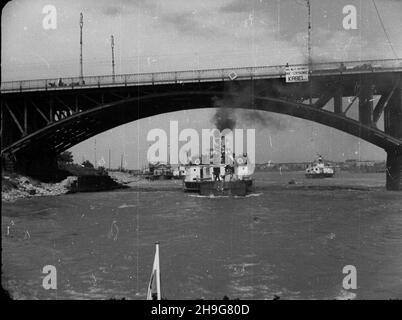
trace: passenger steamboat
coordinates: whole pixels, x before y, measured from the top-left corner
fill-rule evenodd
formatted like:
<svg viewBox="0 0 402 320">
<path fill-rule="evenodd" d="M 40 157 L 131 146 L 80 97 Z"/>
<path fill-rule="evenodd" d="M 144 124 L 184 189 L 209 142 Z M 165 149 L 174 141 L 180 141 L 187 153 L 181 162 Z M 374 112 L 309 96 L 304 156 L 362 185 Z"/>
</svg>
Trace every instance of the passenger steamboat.
<svg viewBox="0 0 402 320">
<path fill-rule="evenodd" d="M 325 163 L 322 157 L 322 156 L 319 155 L 317 160 L 316 160 L 311 164 L 309 165 L 305 171 L 305 176 L 308 178 L 329 178 L 334 176 L 335 172 L 334 168 L 331 166 Z"/>
<path fill-rule="evenodd" d="M 199 194 L 208 196 L 212 195 L 216 196 L 225 195 L 243 196 L 252 191 L 253 185 L 252 175 L 254 167 L 248 158 L 247 153 L 243 153 L 241 156 L 237 156 L 229 150 L 226 150 L 224 137 L 221 138 L 221 147 L 220 158 L 210 154 L 208 163 L 202 163 L 202 159 L 198 158 L 186 165 L 185 170 L 185 174 L 183 182 L 183 190 L 189 192 L 198 192 Z"/>
</svg>

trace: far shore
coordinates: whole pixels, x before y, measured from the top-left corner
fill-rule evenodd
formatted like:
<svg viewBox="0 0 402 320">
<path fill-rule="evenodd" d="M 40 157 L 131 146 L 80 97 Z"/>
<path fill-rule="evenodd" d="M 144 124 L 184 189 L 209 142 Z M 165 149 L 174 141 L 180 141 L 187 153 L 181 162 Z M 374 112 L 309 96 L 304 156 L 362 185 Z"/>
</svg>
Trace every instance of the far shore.
<svg viewBox="0 0 402 320">
<path fill-rule="evenodd" d="M 127 183 L 127 177 L 122 176 L 110 175 L 110 178 L 104 179 L 106 176 L 87 176 L 84 178 L 93 178 L 84 180 L 92 180 L 85 183 L 77 187 L 78 176 L 69 176 L 65 179 L 59 182 L 43 182 L 31 177 L 17 173 L 3 172 L 2 175 L 2 201 L 11 202 L 20 199 L 44 196 L 57 196 L 70 193 L 83 192 L 93 192 L 128 188 Z M 100 184 L 95 183 L 100 180 L 107 180 Z M 129 174 L 125 174 L 125 176 L 129 176 Z"/>
<path fill-rule="evenodd" d="M 45 196 L 58 196 L 66 194 L 81 192 L 98 192 L 132 188 L 133 189 L 139 188 L 143 191 L 169 191 L 182 189 L 182 180 L 162 180 L 152 181 L 146 178 L 142 175 L 133 175 L 127 172 L 109 171 L 108 174 L 111 182 L 101 185 L 97 185 L 96 181 L 100 179 L 99 176 L 90 176 L 95 181 L 88 181 L 84 187 L 78 188 L 74 183 L 78 176 L 70 176 L 59 182 L 49 183 L 43 182 L 28 176 L 15 173 L 3 172 L 2 177 L 2 201 L 8 202 L 12 202 L 18 199 L 22 199 Z"/>
<path fill-rule="evenodd" d="M 110 171 L 106 173 L 107 179 L 99 178 L 90 175 L 90 179 L 85 179 L 78 189 L 74 183 L 78 176 L 70 176 L 62 181 L 53 183 L 45 183 L 33 178 L 15 173 L 2 172 L 2 201 L 7 202 L 12 202 L 18 199 L 30 198 L 44 196 L 58 196 L 71 193 L 82 192 L 98 192 L 115 190 L 120 189 L 130 189 L 136 191 L 148 192 L 163 191 L 182 191 L 182 180 L 157 180 L 153 181 L 148 179 L 142 175 L 134 175 L 128 172 Z M 350 185 L 348 176 L 351 173 L 345 172 L 338 173 L 334 178 L 317 181 L 313 179 L 304 180 L 304 174 L 301 170 L 300 172 L 294 172 L 272 173 L 274 177 L 271 185 L 259 188 L 259 192 L 270 191 L 282 189 L 330 190 L 340 189 L 357 190 L 367 190 L 383 189 L 385 182 L 373 182 L 369 179 L 365 179 L 361 181 L 361 185 Z M 256 185 L 260 179 L 258 173 L 255 177 Z M 282 181 L 277 180 L 274 176 L 282 176 Z M 366 173 L 365 176 L 369 177 L 373 174 Z"/>
</svg>

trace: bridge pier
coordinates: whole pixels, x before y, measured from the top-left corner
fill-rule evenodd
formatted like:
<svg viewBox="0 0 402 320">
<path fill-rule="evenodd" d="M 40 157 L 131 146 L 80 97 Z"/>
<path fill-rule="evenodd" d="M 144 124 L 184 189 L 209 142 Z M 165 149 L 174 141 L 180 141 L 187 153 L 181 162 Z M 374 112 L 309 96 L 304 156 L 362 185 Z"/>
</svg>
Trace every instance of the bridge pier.
<svg viewBox="0 0 402 320">
<path fill-rule="evenodd" d="M 38 178 L 43 181 L 56 181 L 61 179 L 65 177 L 60 177 L 60 171 L 58 167 L 56 156 L 48 154 L 45 152 L 40 152 L 40 153 L 33 155 L 32 154 L 28 157 L 17 158 L 17 162 L 16 164 L 17 170 L 30 176 L 36 178 Z"/>
<path fill-rule="evenodd" d="M 2 171 L 11 172 L 17 171 L 16 170 L 16 165 L 15 167 L 16 162 L 15 159 L 11 153 L 4 153 L 6 154 L 2 154 L 1 159 Z"/>
<path fill-rule="evenodd" d="M 386 133 L 398 138 L 402 138 L 402 73 L 395 79 L 396 83 L 396 87 L 384 111 L 384 127 Z M 387 150 L 386 179 L 386 186 L 387 190 L 402 190 L 402 155 L 401 151 L 393 150 Z"/>
<path fill-rule="evenodd" d="M 372 125 L 373 119 L 373 85 L 371 80 L 364 77 L 361 82 L 360 86 L 359 97 L 359 121 L 368 126 Z"/>
<path fill-rule="evenodd" d="M 2 166 L 3 170 L 11 172 L 17 172 L 24 175 L 31 177 L 36 178 L 41 181 L 48 182 L 52 182 L 59 181 L 67 177 L 67 173 L 59 169 L 56 156 L 48 154 L 42 150 L 29 153 L 14 155 L 10 153 L 6 153 L 2 155 Z"/>
<path fill-rule="evenodd" d="M 387 155 L 386 170 L 386 186 L 387 190 L 391 190 L 395 191 L 402 190 L 402 155 L 398 155 L 393 153 L 388 153 Z"/>
<path fill-rule="evenodd" d="M 342 102 L 343 96 L 343 89 L 340 85 L 336 90 L 334 94 L 334 112 L 337 114 L 342 114 L 343 110 L 343 106 Z"/>
</svg>

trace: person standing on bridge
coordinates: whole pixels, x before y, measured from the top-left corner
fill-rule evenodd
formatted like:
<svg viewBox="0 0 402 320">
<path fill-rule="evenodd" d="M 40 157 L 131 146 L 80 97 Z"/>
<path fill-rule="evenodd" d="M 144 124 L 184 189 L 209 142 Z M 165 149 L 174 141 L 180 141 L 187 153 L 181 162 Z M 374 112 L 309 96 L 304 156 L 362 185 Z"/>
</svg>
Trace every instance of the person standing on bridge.
<svg viewBox="0 0 402 320">
<path fill-rule="evenodd" d="M 62 80 L 62 78 L 60 78 L 58 82 L 58 86 L 60 87 L 64 86 L 64 84 Z"/>
</svg>

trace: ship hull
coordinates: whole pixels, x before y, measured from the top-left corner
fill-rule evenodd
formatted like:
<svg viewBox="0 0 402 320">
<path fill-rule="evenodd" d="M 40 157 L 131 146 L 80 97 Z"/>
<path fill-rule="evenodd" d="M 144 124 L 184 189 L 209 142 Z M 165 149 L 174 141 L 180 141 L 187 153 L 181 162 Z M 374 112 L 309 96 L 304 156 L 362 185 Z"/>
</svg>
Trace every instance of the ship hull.
<svg viewBox="0 0 402 320">
<path fill-rule="evenodd" d="M 318 178 L 330 178 L 334 176 L 334 173 L 308 173 L 304 175 L 307 177 L 305 178 L 313 178 L 311 179 Z"/>
<path fill-rule="evenodd" d="M 210 196 L 244 196 L 248 193 L 252 191 L 252 187 L 253 183 L 252 180 L 239 180 L 235 181 L 213 181 L 191 182 L 184 182 L 184 191 L 197 192 L 201 195 Z"/>
<path fill-rule="evenodd" d="M 150 176 L 146 176 L 145 178 L 152 181 L 159 180 L 169 180 L 173 178 L 173 176 L 169 175 L 148 175 Z"/>
</svg>

